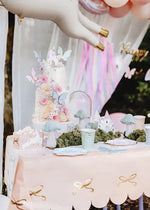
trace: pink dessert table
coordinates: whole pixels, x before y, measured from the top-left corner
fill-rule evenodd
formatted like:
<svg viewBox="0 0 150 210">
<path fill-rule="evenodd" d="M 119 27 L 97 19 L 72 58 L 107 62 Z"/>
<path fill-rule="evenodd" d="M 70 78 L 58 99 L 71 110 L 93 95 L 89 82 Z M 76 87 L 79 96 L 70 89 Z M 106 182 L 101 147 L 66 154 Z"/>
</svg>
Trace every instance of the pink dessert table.
<svg viewBox="0 0 150 210">
<path fill-rule="evenodd" d="M 104 143 L 98 143 L 95 151 L 88 152 L 86 155 L 72 156 L 59 156 L 52 153 L 54 152 L 43 148 L 41 151 L 24 154 L 20 154 L 18 158 L 10 204 L 8 209 L 11 210 L 71 210 L 73 205 L 76 210 L 89 210 L 91 203 L 97 208 L 101 208 L 107 205 L 109 198 L 115 204 L 122 204 L 128 197 L 135 200 L 142 196 L 144 194 L 150 198 L 150 147 L 143 143 L 115 152 L 109 147 L 105 150 L 103 152 L 98 150 L 99 147 L 104 147 Z"/>
</svg>

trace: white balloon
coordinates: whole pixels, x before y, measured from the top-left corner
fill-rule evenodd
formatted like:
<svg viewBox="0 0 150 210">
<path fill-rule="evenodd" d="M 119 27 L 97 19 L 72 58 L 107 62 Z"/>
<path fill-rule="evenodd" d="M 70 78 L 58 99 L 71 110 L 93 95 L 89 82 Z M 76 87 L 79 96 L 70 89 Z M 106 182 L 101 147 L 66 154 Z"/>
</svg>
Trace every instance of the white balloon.
<svg viewBox="0 0 150 210">
<path fill-rule="evenodd" d="M 25 17 L 41 19 L 46 20 L 50 20 L 56 23 L 62 31 L 64 31 L 68 36 L 76 38 L 85 40 L 86 41 L 95 47 L 97 47 L 102 50 L 103 50 L 103 46 L 99 41 L 98 37 L 94 35 L 91 31 L 98 33 L 104 33 L 105 38 L 106 37 L 108 36 L 107 30 L 100 28 L 102 27 L 93 22 L 89 20 L 79 11 L 78 4 L 78 0 L 0 0 L 6 9 L 13 13 L 13 14 L 17 14 L 20 18 L 24 18 Z"/>
<path fill-rule="evenodd" d="M 104 0 L 105 3 L 112 7 L 116 8 L 124 6 L 128 1 L 129 0 Z"/>
</svg>

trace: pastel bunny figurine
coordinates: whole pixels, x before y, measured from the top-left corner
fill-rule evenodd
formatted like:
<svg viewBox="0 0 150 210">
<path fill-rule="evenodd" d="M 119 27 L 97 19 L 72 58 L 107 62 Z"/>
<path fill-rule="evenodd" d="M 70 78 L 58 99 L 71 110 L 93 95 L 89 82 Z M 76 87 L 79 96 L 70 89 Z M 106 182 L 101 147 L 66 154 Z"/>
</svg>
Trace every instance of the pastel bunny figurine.
<svg viewBox="0 0 150 210">
<path fill-rule="evenodd" d="M 21 18 L 27 17 L 31 18 L 35 18 L 45 20 L 50 20 L 56 23 L 61 30 L 66 34 L 71 37 L 84 40 L 86 41 L 95 47 L 103 51 L 104 47 L 102 43 L 100 42 L 99 41 L 98 37 L 93 34 L 92 32 L 94 32 L 102 36 L 107 37 L 109 33 L 108 30 L 105 29 L 95 23 L 91 21 L 82 14 L 79 10 L 78 4 L 78 0 L 0 0 L 5 8 L 14 14 L 18 15 Z"/>
</svg>

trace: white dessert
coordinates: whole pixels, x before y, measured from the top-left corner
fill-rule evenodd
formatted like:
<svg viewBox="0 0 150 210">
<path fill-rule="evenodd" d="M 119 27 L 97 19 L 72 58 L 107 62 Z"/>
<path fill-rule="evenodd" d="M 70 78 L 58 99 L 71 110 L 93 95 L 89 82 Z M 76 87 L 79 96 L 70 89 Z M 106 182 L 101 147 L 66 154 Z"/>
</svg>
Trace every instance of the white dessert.
<svg viewBox="0 0 150 210">
<path fill-rule="evenodd" d="M 26 148 L 39 146 L 40 148 L 42 145 L 42 138 L 40 136 L 38 131 L 33 129 L 30 127 L 26 127 L 23 129 L 13 133 L 13 138 L 14 146 L 15 144 L 17 148 L 22 149 L 26 149 Z"/>
</svg>

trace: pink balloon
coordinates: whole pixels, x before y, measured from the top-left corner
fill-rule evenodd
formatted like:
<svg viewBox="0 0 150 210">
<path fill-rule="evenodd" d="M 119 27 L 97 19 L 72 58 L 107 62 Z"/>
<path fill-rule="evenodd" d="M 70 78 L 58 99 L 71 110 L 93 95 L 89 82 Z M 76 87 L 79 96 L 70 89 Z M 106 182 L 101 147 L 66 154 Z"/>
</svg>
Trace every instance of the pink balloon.
<svg viewBox="0 0 150 210">
<path fill-rule="evenodd" d="M 84 8 L 85 9 L 89 12 L 93 14 L 97 14 L 100 15 L 106 13 L 108 13 L 109 9 L 109 6 L 105 4 L 106 3 L 101 0 L 79 0 L 80 3 Z"/>
<path fill-rule="evenodd" d="M 148 19 L 150 18 L 150 3 L 142 5 L 141 6 L 137 5 L 133 5 L 132 9 L 131 10 L 132 15 L 136 18 L 139 19 L 143 20 Z"/>
<path fill-rule="evenodd" d="M 150 2 L 150 0 L 131 0 L 131 2 L 135 5 L 141 5 L 146 4 Z"/>
<path fill-rule="evenodd" d="M 104 0 L 105 3 L 112 7 L 116 8 L 124 6 L 128 1 L 129 0 Z"/>
<path fill-rule="evenodd" d="M 132 3 L 130 2 L 126 3 L 124 6 L 117 8 L 113 8 L 111 7 L 109 11 L 109 13 L 112 17 L 119 18 L 124 16 L 129 12 L 132 7 Z"/>
</svg>

